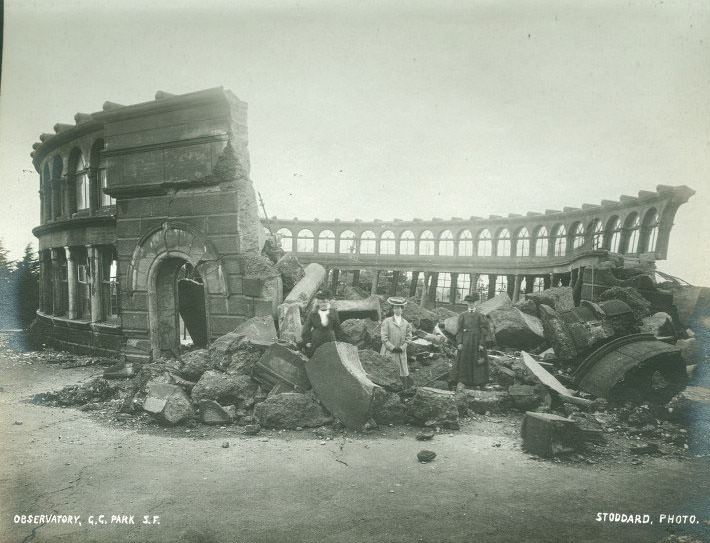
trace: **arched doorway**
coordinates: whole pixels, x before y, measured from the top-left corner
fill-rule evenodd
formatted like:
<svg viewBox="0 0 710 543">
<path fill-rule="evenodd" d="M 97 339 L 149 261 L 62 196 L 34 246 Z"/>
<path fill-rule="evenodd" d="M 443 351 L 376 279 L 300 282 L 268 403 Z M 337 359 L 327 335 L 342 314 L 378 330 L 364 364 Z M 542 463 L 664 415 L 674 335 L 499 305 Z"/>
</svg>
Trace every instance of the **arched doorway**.
<svg viewBox="0 0 710 543">
<path fill-rule="evenodd" d="M 150 302 L 150 332 L 153 358 L 176 356 L 180 355 L 181 335 L 181 322 L 184 324 L 195 346 L 204 347 L 207 343 L 207 325 L 205 307 L 204 287 L 201 277 L 188 260 L 181 256 L 167 255 L 163 258 L 156 260 L 151 275 Z"/>
</svg>

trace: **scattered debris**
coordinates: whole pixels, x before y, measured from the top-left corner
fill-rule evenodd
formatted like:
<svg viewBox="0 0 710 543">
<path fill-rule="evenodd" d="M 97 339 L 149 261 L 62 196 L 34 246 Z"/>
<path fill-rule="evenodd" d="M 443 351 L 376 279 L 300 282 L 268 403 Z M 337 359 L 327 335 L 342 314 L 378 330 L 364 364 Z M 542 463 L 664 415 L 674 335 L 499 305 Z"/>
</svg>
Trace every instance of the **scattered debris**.
<svg viewBox="0 0 710 543">
<path fill-rule="evenodd" d="M 302 353 L 289 349 L 278 343 L 273 343 L 264 353 L 257 363 L 253 366 L 252 377 L 264 386 L 272 387 L 278 384 L 284 385 L 293 391 L 305 391 L 310 389 L 311 385 L 306 372 L 305 366 L 307 359 Z"/>
<path fill-rule="evenodd" d="M 154 416 L 160 423 L 171 425 L 177 424 L 193 416 L 194 412 L 190 400 L 184 391 L 179 386 L 162 383 L 154 383 L 149 386 L 146 399 L 143 403 L 143 409 Z"/>
<path fill-rule="evenodd" d="M 270 397 L 256 405 L 254 413 L 262 427 L 273 428 L 294 429 L 298 427 L 317 427 L 332 422 L 333 418 L 329 415 L 310 393 L 306 394 L 292 392 L 280 394 Z"/>
<path fill-rule="evenodd" d="M 417 453 L 417 459 L 422 463 L 428 463 L 434 460 L 437 456 L 435 452 L 428 450 L 422 450 Z"/>
<path fill-rule="evenodd" d="M 198 402 L 203 399 L 207 399 L 214 400 L 224 405 L 233 404 L 239 406 L 247 405 L 253 403 L 255 395 L 257 391 L 257 385 L 247 376 L 241 374 L 225 373 L 214 370 L 209 370 L 204 373 L 192 390 L 191 396 L 193 401 Z"/>
<path fill-rule="evenodd" d="M 558 394 L 562 401 L 575 404 L 584 407 L 588 407 L 592 402 L 586 399 L 574 396 L 572 391 L 566 388 L 526 352 L 522 350 L 521 357 L 523 362 L 526 366 L 540 381 L 543 384 Z"/>
<path fill-rule="evenodd" d="M 199 412 L 201 421 L 206 424 L 228 424 L 233 421 L 234 415 L 230 413 L 218 403 L 214 400 L 202 399 L 199 403 Z"/>
<path fill-rule="evenodd" d="M 416 440 L 421 441 L 427 441 L 433 439 L 435 432 L 433 429 L 424 429 L 419 432 L 415 435 Z"/>
</svg>

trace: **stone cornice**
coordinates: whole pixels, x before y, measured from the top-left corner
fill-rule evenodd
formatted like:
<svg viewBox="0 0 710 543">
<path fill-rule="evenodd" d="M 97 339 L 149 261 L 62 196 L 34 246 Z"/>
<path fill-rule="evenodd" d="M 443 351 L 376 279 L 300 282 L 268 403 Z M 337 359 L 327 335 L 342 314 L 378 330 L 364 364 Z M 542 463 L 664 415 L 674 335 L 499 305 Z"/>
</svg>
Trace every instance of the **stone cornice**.
<svg viewBox="0 0 710 543">
<path fill-rule="evenodd" d="M 33 228 L 32 232 L 34 236 L 38 238 L 43 235 L 57 231 L 95 226 L 115 226 L 116 220 L 115 215 L 96 215 L 92 216 L 78 217 L 70 219 L 52 222 Z"/>
</svg>

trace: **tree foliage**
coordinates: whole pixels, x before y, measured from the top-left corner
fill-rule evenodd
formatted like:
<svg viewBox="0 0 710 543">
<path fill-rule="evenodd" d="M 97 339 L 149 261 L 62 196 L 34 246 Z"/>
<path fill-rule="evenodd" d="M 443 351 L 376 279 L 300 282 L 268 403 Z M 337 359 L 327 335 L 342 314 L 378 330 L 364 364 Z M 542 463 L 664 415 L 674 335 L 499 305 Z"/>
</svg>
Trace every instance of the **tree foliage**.
<svg viewBox="0 0 710 543">
<path fill-rule="evenodd" d="M 17 263 L 9 259 L 7 250 L 0 239 L 0 329 L 28 328 L 34 318 L 39 300 L 39 264 L 37 256 L 29 243 L 26 247 L 24 257 Z"/>
</svg>

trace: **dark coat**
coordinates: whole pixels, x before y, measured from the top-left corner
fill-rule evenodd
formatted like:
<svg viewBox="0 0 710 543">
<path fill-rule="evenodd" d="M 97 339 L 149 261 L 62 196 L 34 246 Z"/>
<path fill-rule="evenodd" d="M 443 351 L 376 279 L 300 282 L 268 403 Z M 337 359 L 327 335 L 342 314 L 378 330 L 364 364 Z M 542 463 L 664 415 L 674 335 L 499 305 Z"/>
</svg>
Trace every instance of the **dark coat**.
<svg viewBox="0 0 710 543">
<path fill-rule="evenodd" d="M 303 325 L 301 334 L 303 344 L 312 343 L 311 347 L 308 352 L 309 356 L 321 345 L 327 342 L 339 340 L 342 336 L 342 331 L 338 312 L 332 308 L 328 312 L 328 326 L 323 326 L 317 309 L 315 309 L 308 314 Z"/>
<path fill-rule="evenodd" d="M 458 329 L 456 337 L 457 345 L 464 345 L 458 354 L 456 365 L 452 376 L 454 381 L 461 382 L 465 385 L 472 386 L 486 384 L 489 378 L 489 367 L 487 355 L 484 347 L 489 329 L 488 317 L 476 311 L 471 312 L 467 311 L 458 316 Z M 479 347 L 483 347 L 482 351 Z"/>
</svg>

